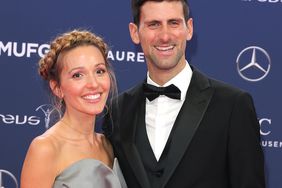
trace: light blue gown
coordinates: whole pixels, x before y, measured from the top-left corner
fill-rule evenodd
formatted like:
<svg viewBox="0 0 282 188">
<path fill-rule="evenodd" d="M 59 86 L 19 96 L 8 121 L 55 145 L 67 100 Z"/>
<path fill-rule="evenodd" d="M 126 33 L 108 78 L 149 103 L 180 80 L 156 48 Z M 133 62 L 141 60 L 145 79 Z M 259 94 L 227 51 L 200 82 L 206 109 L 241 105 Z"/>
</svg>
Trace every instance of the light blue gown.
<svg viewBox="0 0 282 188">
<path fill-rule="evenodd" d="M 118 163 L 118 161 L 115 157 L 114 161 L 113 170 L 98 160 L 92 159 L 83 159 L 76 162 L 67 168 L 61 173 L 57 176 L 54 183 L 53 188 L 127 188 L 126 184 Z"/>
</svg>

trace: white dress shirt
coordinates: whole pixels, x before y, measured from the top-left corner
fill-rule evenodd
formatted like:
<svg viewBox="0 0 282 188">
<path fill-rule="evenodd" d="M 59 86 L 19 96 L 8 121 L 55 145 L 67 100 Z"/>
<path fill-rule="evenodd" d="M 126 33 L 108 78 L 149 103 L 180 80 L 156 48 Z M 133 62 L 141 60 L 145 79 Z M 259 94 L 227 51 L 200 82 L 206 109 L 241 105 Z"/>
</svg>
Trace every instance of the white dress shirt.
<svg viewBox="0 0 282 188">
<path fill-rule="evenodd" d="M 178 87 L 181 91 L 181 100 L 176 99 L 172 99 L 164 95 L 160 95 L 159 97 L 154 100 L 150 101 L 146 98 L 146 103 L 145 118 L 147 135 L 152 149 L 157 160 L 158 161 L 163 151 L 171 131 L 177 116 L 184 102 L 186 95 L 191 79 L 192 75 L 192 71 L 187 62 L 185 68 L 178 74 L 173 78 L 163 85 L 163 87 L 173 84 Z M 161 87 L 150 79 L 148 72 L 147 75 L 147 83 L 156 86 Z"/>
</svg>

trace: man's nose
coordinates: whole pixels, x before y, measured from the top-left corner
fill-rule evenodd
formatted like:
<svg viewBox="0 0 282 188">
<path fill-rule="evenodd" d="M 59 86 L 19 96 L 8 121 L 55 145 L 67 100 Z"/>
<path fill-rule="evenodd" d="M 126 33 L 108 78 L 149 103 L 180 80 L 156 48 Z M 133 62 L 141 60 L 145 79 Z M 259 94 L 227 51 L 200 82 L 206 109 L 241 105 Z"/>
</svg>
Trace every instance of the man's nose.
<svg viewBox="0 0 282 188">
<path fill-rule="evenodd" d="M 168 25 L 164 25 L 160 28 L 159 37 L 160 38 L 162 42 L 166 42 L 170 41 L 171 37 L 171 30 Z"/>
</svg>

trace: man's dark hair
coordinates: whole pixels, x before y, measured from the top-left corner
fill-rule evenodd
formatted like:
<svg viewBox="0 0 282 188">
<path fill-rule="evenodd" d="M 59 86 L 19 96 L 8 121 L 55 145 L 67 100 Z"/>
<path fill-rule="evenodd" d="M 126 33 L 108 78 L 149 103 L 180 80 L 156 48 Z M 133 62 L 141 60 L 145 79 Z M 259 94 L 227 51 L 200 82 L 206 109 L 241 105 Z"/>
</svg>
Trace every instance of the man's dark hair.
<svg viewBox="0 0 282 188">
<path fill-rule="evenodd" d="M 174 1 L 179 1 L 181 2 L 183 6 L 183 10 L 185 21 L 187 22 L 189 18 L 189 6 L 187 0 L 131 0 L 131 6 L 133 18 L 133 22 L 138 26 L 139 26 L 140 20 L 140 12 L 141 8 L 144 3 L 149 1 L 158 2 L 169 1 L 167 2 Z"/>
</svg>

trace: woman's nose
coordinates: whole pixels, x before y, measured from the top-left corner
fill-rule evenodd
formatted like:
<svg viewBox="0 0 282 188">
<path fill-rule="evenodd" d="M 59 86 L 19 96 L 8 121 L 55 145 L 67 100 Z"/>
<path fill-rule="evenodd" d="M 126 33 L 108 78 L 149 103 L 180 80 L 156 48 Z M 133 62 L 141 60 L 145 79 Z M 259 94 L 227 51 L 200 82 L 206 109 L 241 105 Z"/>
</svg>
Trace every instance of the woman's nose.
<svg viewBox="0 0 282 188">
<path fill-rule="evenodd" d="M 93 75 L 92 75 L 88 77 L 87 82 L 87 87 L 92 88 L 90 87 L 95 88 L 99 85 L 98 84 L 96 77 Z"/>
</svg>

